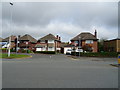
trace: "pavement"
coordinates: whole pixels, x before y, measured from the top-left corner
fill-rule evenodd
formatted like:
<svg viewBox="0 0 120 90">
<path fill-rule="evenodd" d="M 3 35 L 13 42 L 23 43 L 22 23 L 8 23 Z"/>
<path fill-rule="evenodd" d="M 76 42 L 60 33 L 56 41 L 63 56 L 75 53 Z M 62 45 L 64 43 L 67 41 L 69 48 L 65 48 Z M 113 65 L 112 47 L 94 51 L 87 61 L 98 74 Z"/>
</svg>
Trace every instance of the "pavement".
<svg viewBox="0 0 120 90">
<path fill-rule="evenodd" d="M 100 58 L 86 57 L 72 58 L 71 56 L 67 55 L 68 56 L 60 54 L 54 55 L 34 54 L 33 53 L 31 58 L 21 59 L 3 59 L 2 64 L 2 87 L 5 88 L 118 88 L 118 67 L 111 66 L 110 64 L 116 64 L 117 62 L 117 58 Z"/>
</svg>

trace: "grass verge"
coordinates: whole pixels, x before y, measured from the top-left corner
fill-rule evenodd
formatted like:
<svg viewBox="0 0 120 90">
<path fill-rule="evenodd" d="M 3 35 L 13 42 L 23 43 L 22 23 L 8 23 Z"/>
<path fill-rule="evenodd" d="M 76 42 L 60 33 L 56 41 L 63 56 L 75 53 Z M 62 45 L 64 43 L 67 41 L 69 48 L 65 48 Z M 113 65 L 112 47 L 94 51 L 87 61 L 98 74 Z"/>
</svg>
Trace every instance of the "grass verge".
<svg viewBox="0 0 120 90">
<path fill-rule="evenodd" d="M 14 54 L 10 54 L 10 57 L 8 57 L 8 54 L 4 53 L 0 53 L 0 58 L 5 58 L 9 59 L 22 58 L 30 57 L 30 55 L 26 55 Z"/>
</svg>

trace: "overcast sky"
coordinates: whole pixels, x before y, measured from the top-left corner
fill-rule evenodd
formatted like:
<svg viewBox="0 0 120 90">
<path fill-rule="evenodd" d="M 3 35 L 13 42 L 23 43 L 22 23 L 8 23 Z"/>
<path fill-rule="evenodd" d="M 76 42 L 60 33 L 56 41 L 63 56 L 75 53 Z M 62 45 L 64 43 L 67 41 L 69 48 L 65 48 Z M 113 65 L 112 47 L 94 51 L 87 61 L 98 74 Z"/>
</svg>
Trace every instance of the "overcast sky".
<svg viewBox="0 0 120 90">
<path fill-rule="evenodd" d="M 116 2 L 55 2 L 29 2 L 16 2 L 12 3 L 15 5 L 11 6 L 10 6 L 9 2 L 7 2 L 2 4 L 2 37 L 4 38 L 12 34 L 13 35 L 20 35 L 29 34 L 33 36 L 34 38 L 38 39 L 50 33 L 57 35 L 57 34 L 61 36 L 63 42 L 64 41 L 68 41 L 77 35 L 82 32 L 89 32 L 93 34 L 94 34 L 95 29 L 97 30 L 98 38 L 105 38 L 110 39 L 117 38 L 118 36 L 118 3 Z M 10 15 L 11 9 L 12 7 L 12 24 L 11 22 Z M 10 31 L 10 29 L 11 25 L 12 27 Z"/>
</svg>

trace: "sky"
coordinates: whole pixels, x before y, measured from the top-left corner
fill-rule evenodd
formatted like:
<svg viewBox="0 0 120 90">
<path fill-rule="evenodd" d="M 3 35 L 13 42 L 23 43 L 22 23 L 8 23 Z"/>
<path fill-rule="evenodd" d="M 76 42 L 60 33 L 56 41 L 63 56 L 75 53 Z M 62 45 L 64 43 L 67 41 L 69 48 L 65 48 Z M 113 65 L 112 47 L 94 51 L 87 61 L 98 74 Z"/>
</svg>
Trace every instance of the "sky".
<svg viewBox="0 0 120 90">
<path fill-rule="evenodd" d="M 10 6 L 9 2 L 5 2 L 3 3 L 2 4 L 2 20 L 0 18 L 0 24 L 1 22 L 2 21 L 2 36 L 0 37 L 4 38 L 11 35 L 19 35 L 23 36 L 25 34 L 29 34 L 35 38 L 36 39 L 38 39 L 50 33 L 51 33 L 56 36 L 57 35 L 59 35 L 61 37 L 62 41 L 67 42 L 74 37 L 82 32 L 89 32 L 93 34 L 94 34 L 95 28 L 97 31 L 97 35 L 98 39 L 102 38 L 109 39 L 113 39 L 118 37 L 118 3 L 116 2 L 13 2 L 14 6 Z M 11 11 L 12 13 L 12 22 L 11 19 Z"/>
</svg>

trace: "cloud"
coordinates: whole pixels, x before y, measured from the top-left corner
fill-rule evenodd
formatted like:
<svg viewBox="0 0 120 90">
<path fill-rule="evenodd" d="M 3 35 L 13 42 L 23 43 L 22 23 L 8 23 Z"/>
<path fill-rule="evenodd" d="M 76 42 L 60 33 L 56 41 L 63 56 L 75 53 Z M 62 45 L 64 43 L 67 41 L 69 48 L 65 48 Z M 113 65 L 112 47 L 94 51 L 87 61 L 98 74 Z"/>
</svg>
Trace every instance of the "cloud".
<svg viewBox="0 0 120 90">
<path fill-rule="evenodd" d="M 33 2 L 29 3 L 21 2 L 23 3 L 16 2 L 12 8 L 13 16 L 12 23 L 10 23 L 10 8 L 9 3 L 3 3 L 3 13 L 2 11 L 3 16 L 2 21 L 3 19 L 3 37 L 9 36 L 11 32 L 12 34 L 16 35 L 20 35 L 19 34 L 23 35 L 27 33 L 38 39 L 42 36 L 43 36 L 49 33 L 53 33 L 54 35 L 59 34 L 62 38 L 63 41 L 68 41 L 79 33 L 87 31 L 88 32 L 94 33 L 94 29 L 97 29 L 98 33 L 98 38 L 116 38 L 117 36 L 118 26 L 118 11 L 117 2 L 103 2 L 99 3 L 95 2 L 81 2 L 77 3 L 71 2 L 73 3 L 67 2 L 61 2 L 57 3 L 53 2 L 49 3 L 50 2 L 45 3 L 41 2 L 37 3 Z M 10 32 L 10 26 L 12 26 L 12 30 Z"/>
</svg>

